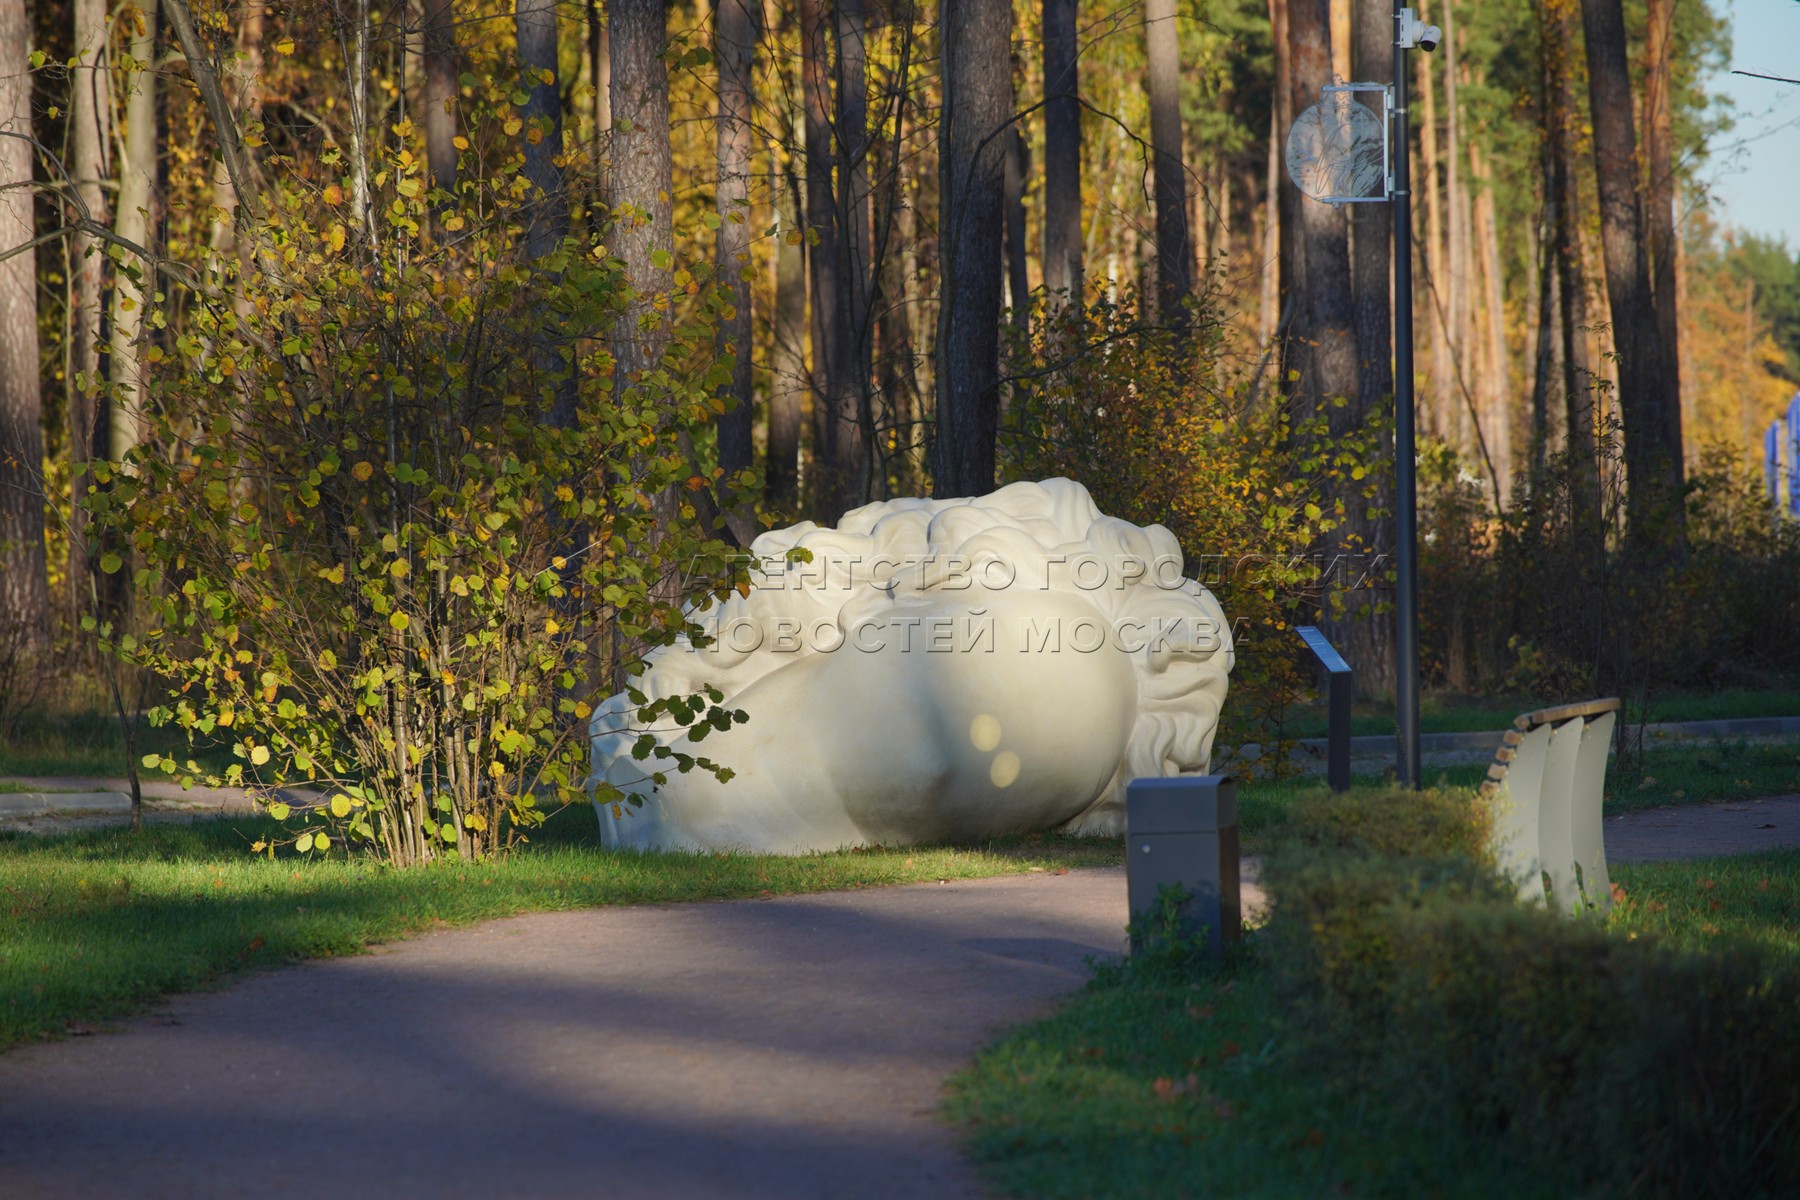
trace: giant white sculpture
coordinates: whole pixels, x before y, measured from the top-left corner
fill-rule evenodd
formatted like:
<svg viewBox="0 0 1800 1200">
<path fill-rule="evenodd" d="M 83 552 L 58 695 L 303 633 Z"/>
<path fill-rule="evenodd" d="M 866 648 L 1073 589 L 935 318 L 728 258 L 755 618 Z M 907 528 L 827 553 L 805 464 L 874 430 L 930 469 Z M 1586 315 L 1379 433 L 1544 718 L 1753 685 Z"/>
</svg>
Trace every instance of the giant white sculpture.
<svg viewBox="0 0 1800 1200">
<path fill-rule="evenodd" d="M 699 768 L 655 785 L 649 773 L 665 764 L 631 755 L 644 726 L 624 693 L 602 704 L 591 720 L 594 774 L 634 799 L 596 805 L 607 845 L 650 850 L 738 850 L 781 853 L 978 838 L 1054 828 L 1086 833 L 1122 833 L 1124 788 L 1132 778 L 1206 772 L 1232 658 L 1229 629 L 1213 595 L 1181 574 L 1182 558 L 1173 534 L 1104 516 L 1077 482 L 1017 483 L 974 500 L 901 499 L 858 508 L 832 530 L 807 522 L 758 536 L 750 550 L 764 571 L 748 592 L 692 615 L 711 641 L 700 648 L 684 640 L 652 654 L 639 686 L 651 699 L 716 687 L 749 720 L 694 745 L 677 725 L 649 729 L 659 743 L 708 758 L 733 772 L 726 783 Z M 791 562 L 793 550 L 810 551 L 811 562 Z"/>
</svg>

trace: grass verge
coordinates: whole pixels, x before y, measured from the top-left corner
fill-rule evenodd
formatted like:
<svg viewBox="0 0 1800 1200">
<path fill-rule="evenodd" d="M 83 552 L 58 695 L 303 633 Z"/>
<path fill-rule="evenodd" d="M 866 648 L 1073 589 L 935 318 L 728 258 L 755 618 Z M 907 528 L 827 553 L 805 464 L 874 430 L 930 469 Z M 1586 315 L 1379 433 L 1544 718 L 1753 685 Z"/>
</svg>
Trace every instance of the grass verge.
<svg viewBox="0 0 1800 1200">
<path fill-rule="evenodd" d="M 1273 921 L 1223 967 L 1174 966 L 1158 954 L 1106 971 L 1050 1019 L 1009 1033 L 953 1081 L 946 1112 L 998 1191 L 1026 1197 L 1317 1197 L 1326 1195 L 1484 1197 L 1792 1195 L 1799 1081 L 1790 1076 L 1800 1015 L 1800 851 L 1616 869 L 1624 896 L 1608 925 L 1554 919 L 1503 900 L 1469 870 L 1369 847 L 1384 831 L 1367 813 L 1296 850 L 1291 828 L 1270 832 L 1269 882 L 1279 899 Z"/>
<path fill-rule="evenodd" d="M 40 837 L 0 835 L 0 1049 L 127 1015 L 161 994 L 208 986 L 241 971 L 305 958 L 357 953 L 368 945 L 428 929 L 532 911 L 766 896 L 1119 864 L 1123 851 L 1118 841 L 1041 835 L 972 847 L 859 851 L 801 857 L 677 854 L 652 856 L 606 851 L 594 844 L 590 814 L 579 808 L 556 816 L 532 845 L 501 861 L 396 871 L 346 857 L 270 860 L 247 853 L 250 842 L 278 832 L 275 822 L 258 819 L 152 826 L 136 837 L 124 829 Z"/>
<path fill-rule="evenodd" d="M 1800 792 L 1800 742 L 1714 741 L 1651 748 L 1623 764 L 1616 760 L 1609 765 L 1605 811 L 1609 815 L 1668 805 L 1719 803 Z M 1264 832 L 1287 820 L 1296 807 L 1330 794 L 1321 776 L 1253 780 L 1239 787 L 1240 831 L 1247 847 L 1255 851 Z M 1439 788 L 1473 788 L 1486 776 L 1486 762 L 1425 770 L 1427 782 Z M 1365 789 L 1385 786 L 1380 776 L 1354 775 L 1353 786 Z"/>
</svg>

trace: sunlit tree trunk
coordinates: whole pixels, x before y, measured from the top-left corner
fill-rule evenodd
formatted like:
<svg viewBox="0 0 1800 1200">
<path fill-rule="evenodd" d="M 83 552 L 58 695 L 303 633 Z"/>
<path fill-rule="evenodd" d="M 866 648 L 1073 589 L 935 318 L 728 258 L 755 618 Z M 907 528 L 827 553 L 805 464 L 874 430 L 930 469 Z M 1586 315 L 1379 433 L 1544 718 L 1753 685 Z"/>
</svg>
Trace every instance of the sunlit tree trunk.
<svg viewBox="0 0 1800 1200">
<path fill-rule="evenodd" d="M 1581 0 L 1589 79 L 1590 107 L 1603 255 L 1620 377 L 1618 394 L 1629 483 L 1628 520 L 1633 536 L 1647 544 L 1679 544 L 1683 539 L 1684 516 L 1681 500 L 1683 477 L 1678 378 L 1664 378 L 1667 349 L 1661 348 L 1639 188 L 1638 152 L 1621 0 Z"/>
<path fill-rule="evenodd" d="M 1165 325 L 1178 326 L 1186 324 L 1184 306 L 1193 293 L 1194 248 L 1189 227 L 1186 172 L 1180 111 L 1180 71 L 1179 38 L 1175 0 L 1146 0 L 1146 41 L 1156 215 L 1158 304 L 1160 318 Z"/>
<path fill-rule="evenodd" d="M 155 184 L 158 176 L 156 34 L 159 14 L 156 0 L 139 5 L 136 21 L 126 20 L 130 66 L 124 74 L 126 97 L 124 104 L 125 138 L 114 230 L 121 239 L 153 251 L 151 212 L 156 204 Z M 140 441 L 145 395 L 142 331 L 144 311 L 155 290 L 154 264 L 129 258 L 140 278 L 133 280 L 125 270 L 115 271 L 109 368 L 116 387 L 108 421 L 108 457 L 118 462 Z"/>
<path fill-rule="evenodd" d="M 1494 187 L 1491 171 L 1478 145 L 1470 143 L 1471 171 L 1480 190 L 1474 201 L 1474 221 L 1482 283 L 1482 365 L 1476 384 L 1481 406 L 1484 436 L 1497 478 L 1496 506 L 1505 507 L 1510 496 L 1513 459 L 1508 355 L 1505 332 L 1504 284 L 1502 278 Z"/>
<path fill-rule="evenodd" d="M 36 255 L 28 251 L 0 261 L 0 622 L 8 627 L 0 632 L 11 637 L 15 629 L 27 645 L 44 645 L 49 639 L 49 603 L 44 536 L 43 454 L 38 351 Z M 24 0 L 0 0 L 0 114 L 11 131 L 29 136 L 32 118 L 31 28 Z M 36 236 L 32 197 L 32 150 L 21 137 L 0 138 L 0 247 L 13 248 L 29 242 Z"/>
<path fill-rule="evenodd" d="M 1085 289 L 1082 230 L 1082 164 L 1083 150 L 1080 115 L 1076 0 L 1043 0 L 1043 63 L 1045 98 L 1044 121 L 1043 284 L 1053 303 L 1064 293 L 1072 303 L 1081 304 Z"/>
<path fill-rule="evenodd" d="M 940 305 L 936 343 L 937 416 L 933 452 L 933 494 L 939 498 L 984 495 L 994 488 L 999 384 L 998 338 L 1001 294 L 1005 128 L 1012 111 L 1010 56 L 1011 5 L 1005 0 L 944 0 L 940 29 L 944 85 L 939 156 Z"/>
<path fill-rule="evenodd" d="M 105 0 L 76 0 L 73 6 L 75 67 L 70 72 L 71 163 L 74 187 L 87 218 L 101 225 L 109 224 L 111 211 L 107 186 L 111 179 L 112 99 L 110 80 L 109 30 Z M 66 392 L 70 462 L 83 463 L 105 447 L 97 444 L 96 408 L 91 396 L 101 372 L 102 307 L 105 295 L 105 253 L 101 240 L 83 232 L 71 238 L 71 361 L 74 375 Z M 80 502 L 91 479 L 87 471 L 76 471 L 71 478 L 71 532 L 68 563 L 70 614 L 76 618 L 88 608 L 86 524 Z"/>
</svg>

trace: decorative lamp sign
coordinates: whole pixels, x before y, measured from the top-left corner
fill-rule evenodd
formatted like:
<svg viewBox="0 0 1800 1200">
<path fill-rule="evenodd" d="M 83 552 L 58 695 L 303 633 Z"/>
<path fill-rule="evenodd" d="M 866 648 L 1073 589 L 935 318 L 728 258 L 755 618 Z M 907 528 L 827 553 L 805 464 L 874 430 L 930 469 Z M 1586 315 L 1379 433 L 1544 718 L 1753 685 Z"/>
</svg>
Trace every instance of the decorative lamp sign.
<svg viewBox="0 0 1800 1200">
<path fill-rule="evenodd" d="M 1384 202 L 1391 198 L 1393 187 L 1387 128 L 1392 102 L 1390 88 L 1378 83 L 1339 83 L 1324 87 L 1322 100 L 1301 112 L 1289 130 L 1284 157 L 1290 178 L 1304 195 L 1329 204 Z M 1355 98 L 1359 92 L 1380 93 L 1382 115 Z"/>
</svg>

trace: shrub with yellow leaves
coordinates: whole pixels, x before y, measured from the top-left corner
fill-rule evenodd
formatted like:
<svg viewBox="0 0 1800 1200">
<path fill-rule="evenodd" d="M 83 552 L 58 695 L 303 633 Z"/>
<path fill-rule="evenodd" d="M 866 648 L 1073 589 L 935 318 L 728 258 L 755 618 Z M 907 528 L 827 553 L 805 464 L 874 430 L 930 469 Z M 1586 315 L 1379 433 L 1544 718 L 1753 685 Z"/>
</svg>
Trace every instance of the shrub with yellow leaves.
<svg viewBox="0 0 1800 1200">
<path fill-rule="evenodd" d="M 250 237 L 262 245 L 240 278 L 217 277 L 169 358 L 151 365 L 145 442 L 121 466 L 95 462 L 87 507 L 110 546 L 101 569 L 134 577 L 138 626 L 93 625 L 106 649 L 154 671 L 170 688 L 151 720 L 233 742 L 238 762 L 208 781 L 256 788 L 291 831 L 281 844 L 311 854 L 361 846 L 396 865 L 492 855 L 527 835 L 551 805 L 587 798 L 589 696 L 629 686 L 646 652 L 688 630 L 682 605 L 738 586 L 742 570 L 712 515 L 737 484 L 695 454 L 731 374 L 713 347 L 718 300 L 703 271 L 678 273 L 665 352 L 635 378 L 615 371 L 607 340 L 634 298 L 597 225 L 533 262 L 522 253 L 520 231 L 539 199 L 523 181 L 518 153 L 465 154 L 455 195 L 427 185 L 416 132 L 403 122 L 373 176 L 379 220 L 368 230 L 340 207 L 344 188 L 281 174 Z M 642 721 L 713 712 L 717 695 L 644 700 Z M 516 116 L 504 95 L 468 119 L 479 137 Z M 154 755 L 149 764 L 191 780 L 197 767 Z M 323 800 L 305 807 L 275 793 L 301 784 Z M 712 769 L 708 761 L 675 755 L 669 769 Z"/>
</svg>

